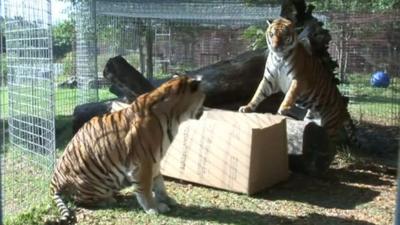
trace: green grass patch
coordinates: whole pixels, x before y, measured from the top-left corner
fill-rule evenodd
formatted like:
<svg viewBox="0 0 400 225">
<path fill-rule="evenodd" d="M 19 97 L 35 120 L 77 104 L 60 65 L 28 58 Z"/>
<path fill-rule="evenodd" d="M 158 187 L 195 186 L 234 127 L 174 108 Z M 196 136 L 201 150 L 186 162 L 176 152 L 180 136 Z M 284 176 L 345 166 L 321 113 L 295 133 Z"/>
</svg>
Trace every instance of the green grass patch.
<svg viewBox="0 0 400 225">
<path fill-rule="evenodd" d="M 15 217 L 7 217 L 4 223 L 6 225 L 43 225 L 46 220 L 47 215 L 55 215 L 57 214 L 57 210 L 55 206 L 47 203 L 47 204 L 43 203 L 36 206 L 33 206 L 29 211 L 22 213 L 19 215 Z M 50 198 L 45 202 L 51 202 Z"/>
<path fill-rule="evenodd" d="M 230 224 L 247 225 L 272 224 L 276 225 L 332 224 L 392 224 L 395 193 L 396 193 L 395 176 L 387 175 L 385 167 L 366 163 L 360 164 L 350 164 L 341 162 L 341 166 L 333 166 L 325 178 L 314 178 L 294 173 L 289 180 L 252 196 L 219 190 L 177 181 L 166 181 L 167 192 L 178 201 L 178 205 L 171 208 L 170 212 L 160 215 L 147 215 L 137 202 L 135 196 L 128 192 L 116 203 L 110 206 L 87 209 L 78 207 L 76 210 L 77 224 L 82 225 L 102 224 L 107 225 L 134 224 L 142 225 L 149 224 Z M 29 212 L 22 214 L 13 221 L 23 221 L 19 224 L 51 224 L 60 217 L 53 203 L 34 208 Z"/>
<path fill-rule="evenodd" d="M 44 155 L 39 153 L 23 151 L 19 147 L 9 144 L 6 149 L 2 154 L 4 165 L 3 164 L 4 174 L 2 177 L 2 183 L 4 203 L 6 207 L 4 209 L 6 218 L 10 218 L 11 220 L 16 216 L 22 213 L 30 210 L 37 205 L 48 203 L 49 201 L 48 197 L 49 193 L 49 178 L 52 173 L 53 163 L 53 155 Z"/>
<path fill-rule="evenodd" d="M 390 86 L 386 88 L 378 88 L 370 86 L 370 76 L 362 74 L 353 74 L 349 76 L 349 82 L 346 84 L 341 84 L 340 89 L 342 93 L 350 97 L 349 110 L 354 118 L 360 121 L 386 125 L 399 125 L 400 117 L 400 79 L 396 77 L 392 77 Z"/>
<path fill-rule="evenodd" d="M 357 169 L 353 167 L 345 168 L 347 164 L 355 164 L 359 162 L 347 151 L 343 151 L 338 154 L 337 165 L 327 179 L 312 178 L 295 175 L 287 182 L 254 196 L 243 195 L 175 181 L 167 181 L 168 192 L 180 203 L 167 214 L 155 216 L 146 214 L 137 203 L 136 198 L 129 193 L 116 204 L 92 210 L 78 208 L 77 212 L 78 224 L 182 224 L 322 224 L 393 224 L 393 214 L 395 186 L 395 177 L 380 172 L 372 171 L 371 167 Z M 11 147 L 2 153 L 5 163 L 3 180 L 6 224 L 42 224 L 56 219 L 59 215 L 49 195 L 49 181 L 51 173 L 49 157 L 32 153 L 22 152 L 17 149 Z M 393 78 L 391 86 L 387 88 L 375 88 L 370 86 L 368 76 L 360 74 L 350 75 L 350 84 L 342 84 L 339 88 L 350 96 L 349 110 L 354 118 L 363 121 L 385 124 L 392 120 L 399 121 L 400 97 L 399 78 Z M 56 88 L 56 115 L 55 119 L 57 152 L 61 153 L 72 136 L 71 114 L 78 101 L 78 90 Z M 7 109 L 8 101 L 6 87 L 1 87 L 0 94 L 3 114 Z M 115 98 L 106 88 L 98 90 L 99 100 Z M 370 212 L 377 217 L 365 218 Z"/>
</svg>

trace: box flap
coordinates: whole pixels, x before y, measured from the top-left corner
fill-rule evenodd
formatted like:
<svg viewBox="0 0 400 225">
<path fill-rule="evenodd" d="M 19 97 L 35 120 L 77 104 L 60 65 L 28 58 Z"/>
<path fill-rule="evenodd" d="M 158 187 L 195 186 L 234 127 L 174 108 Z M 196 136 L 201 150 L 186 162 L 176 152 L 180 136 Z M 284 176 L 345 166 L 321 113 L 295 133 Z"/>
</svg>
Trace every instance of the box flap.
<svg viewBox="0 0 400 225">
<path fill-rule="evenodd" d="M 249 193 L 255 193 L 282 181 L 287 179 L 289 175 L 289 171 L 286 132 L 286 121 L 282 120 L 281 122 L 262 129 L 253 129 L 251 152 L 252 152 L 251 159 L 251 164 L 249 186 Z"/>
<path fill-rule="evenodd" d="M 227 124 L 231 124 L 237 127 L 243 127 L 244 129 L 253 128 L 258 129 L 268 127 L 274 124 L 282 122 L 286 118 L 283 116 L 270 114 L 268 113 L 262 114 L 264 113 L 244 113 L 215 109 L 204 111 L 203 115 L 199 120 L 214 120 L 227 123 Z"/>
</svg>

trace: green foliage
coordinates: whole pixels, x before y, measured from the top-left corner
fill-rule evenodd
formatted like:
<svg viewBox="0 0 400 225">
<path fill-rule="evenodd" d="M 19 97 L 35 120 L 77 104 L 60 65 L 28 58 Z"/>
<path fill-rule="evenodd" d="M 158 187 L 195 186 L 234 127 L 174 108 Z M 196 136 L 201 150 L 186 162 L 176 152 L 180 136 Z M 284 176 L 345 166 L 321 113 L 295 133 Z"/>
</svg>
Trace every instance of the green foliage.
<svg viewBox="0 0 400 225">
<path fill-rule="evenodd" d="M 323 11 L 341 10 L 348 11 L 376 11 L 387 10 L 395 8 L 400 8 L 399 0 L 310 0 L 306 2 L 316 5 L 316 10 Z"/>
<path fill-rule="evenodd" d="M 140 58 L 139 54 L 131 53 L 132 54 L 128 54 L 124 56 L 124 57 L 132 66 L 136 68 L 140 68 Z"/>
<path fill-rule="evenodd" d="M 264 35 L 265 30 L 259 26 L 250 26 L 244 31 L 243 36 L 247 41 L 248 39 L 251 43 L 250 47 L 254 50 L 257 49 L 262 48 L 267 46 L 267 44 L 265 38 L 265 33 Z"/>
<path fill-rule="evenodd" d="M 68 52 L 62 60 L 63 66 L 63 75 L 68 77 L 74 75 L 76 71 L 74 57 L 75 52 Z"/>
<path fill-rule="evenodd" d="M 312 4 L 316 6 L 316 10 L 321 11 L 343 10 L 346 11 L 378 11 L 394 9 L 400 9 L 400 0 L 309 0 L 305 2 L 308 4 Z M 242 0 L 247 4 L 251 5 L 274 4 L 279 4 L 283 1 L 275 0 Z"/>
<path fill-rule="evenodd" d="M 54 57 L 56 60 L 61 58 L 65 56 L 65 54 L 72 51 L 72 47 L 75 40 L 75 26 L 73 21 L 71 20 L 67 20 L 60 23 L 58 24 L 53 27 L 53 49 Z"/>
</svg>

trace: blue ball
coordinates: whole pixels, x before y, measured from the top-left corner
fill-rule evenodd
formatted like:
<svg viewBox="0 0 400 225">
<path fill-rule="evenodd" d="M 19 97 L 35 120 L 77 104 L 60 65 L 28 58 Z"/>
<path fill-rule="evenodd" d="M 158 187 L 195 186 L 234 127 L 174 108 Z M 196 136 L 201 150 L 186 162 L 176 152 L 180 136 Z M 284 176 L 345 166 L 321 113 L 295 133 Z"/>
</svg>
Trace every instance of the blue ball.
<svg viewBox="0 0 400 225">
<path fill-rule="evenodd" d="M 374 73 L 371 78 L 371 85 L 374 87 L 381 87 L 385 88 L 389 86 L 390 82 L 390 78 L 388 74 L 382 71 L 378 71 Z"/>
</svg>

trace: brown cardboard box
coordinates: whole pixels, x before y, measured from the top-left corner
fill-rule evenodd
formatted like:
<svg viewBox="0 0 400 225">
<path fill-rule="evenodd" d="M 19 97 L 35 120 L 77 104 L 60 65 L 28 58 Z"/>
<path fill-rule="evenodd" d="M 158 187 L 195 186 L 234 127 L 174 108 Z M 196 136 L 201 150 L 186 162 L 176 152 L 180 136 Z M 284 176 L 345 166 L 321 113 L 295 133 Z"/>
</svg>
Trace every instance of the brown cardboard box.
<svg viewBox="0 0 400 225">
<path fill-rule="evenodd" d="M 220 110 L 211 110 L 205 112 L 200 120 L 191 120 L 181 125 L 175 138 L 161 164 L 161 171 L 163 175 L 209 186 L 241 193 L 253 194 L 288 178 L 288 164 L 286 132 L 286 122 L 284 117 L 268 114 L 251 113 L 247 114 Z"/>
</svg>

